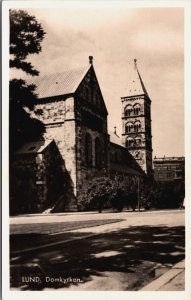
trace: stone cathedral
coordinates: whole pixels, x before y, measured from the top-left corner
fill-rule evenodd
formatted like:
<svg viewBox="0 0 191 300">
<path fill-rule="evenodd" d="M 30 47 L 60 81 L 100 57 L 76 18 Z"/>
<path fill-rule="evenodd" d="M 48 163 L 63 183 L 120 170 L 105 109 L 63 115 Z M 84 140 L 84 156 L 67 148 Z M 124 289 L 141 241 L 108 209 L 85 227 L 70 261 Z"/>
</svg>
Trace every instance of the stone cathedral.
<svg viewBox="0 0 191 300">
<path fill-rule="evenodd" d="M 134 62 L 132 79 L 127 84 L 126 94 L 121 98 L 122 106 L 122 122 L 123 130 L 121 139 L 116 132 L 108 132 L 107 121 L 108 113 L 97 77 L 93 65 L 93 57 L 89 56 L 89 66 L 39 77 L 33 83 L 37 86 L 38 102 L 30 117 L 37 118 L 44 123 L 46 130 L 42 140 L 32 141 L 23 145 L 15 154 L 15 162 L 14 167 L 15 173 L 14 194 L 12 195 L 13 213 L 38 212 L 43 212 L 47 210 L 54 212 L 69 210 L 78 210 L 78 197 L 85 183 L 96 177 L 107 176 L 152 176 L 152 148 L 150 99 L 138 70 L 136 60 Z M 15 210 L 15 203 L 17 203 L 17 199 L 23 199 Z M 41 115 L 37 114 L 40 109 Z"/>
</svg>

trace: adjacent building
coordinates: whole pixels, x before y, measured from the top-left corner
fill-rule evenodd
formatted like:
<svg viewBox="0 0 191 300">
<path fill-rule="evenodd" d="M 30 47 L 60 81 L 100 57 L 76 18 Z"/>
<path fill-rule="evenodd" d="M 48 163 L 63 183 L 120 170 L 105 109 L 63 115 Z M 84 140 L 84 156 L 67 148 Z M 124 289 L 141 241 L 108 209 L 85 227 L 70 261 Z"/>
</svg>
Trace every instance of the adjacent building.
<svg viewBox="0 0 191 300">
<path fill-rule="evenodd" d="M 183 157 L 167 157 L 163 156 L 165 157 L 159 158 L 155 157 L 153 161 L 154 171 L 154 177 L 156 181 L 169 181 L 180 180 L 184 180 L 185 172 L 185 158 Z"/>
</svg>

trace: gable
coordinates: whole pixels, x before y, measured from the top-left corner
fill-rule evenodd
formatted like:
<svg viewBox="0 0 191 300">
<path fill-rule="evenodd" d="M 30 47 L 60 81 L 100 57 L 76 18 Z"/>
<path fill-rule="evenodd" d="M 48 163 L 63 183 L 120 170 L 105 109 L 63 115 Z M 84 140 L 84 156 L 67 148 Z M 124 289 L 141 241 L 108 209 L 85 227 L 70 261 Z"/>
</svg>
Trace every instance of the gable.
<svg viewBox="0 0 191 300">
<path fill-rule="evenodd" d="M 107 109 L 104 101 L 103 97 L 97 78 L 94 70 L 93 65 L 92 65 L 84 77 L 82 81 L 76 91 L 76 94 L 80 101 L 83 106 L 83 103 L 103 115 L 108 115 Z"/>
</svg>

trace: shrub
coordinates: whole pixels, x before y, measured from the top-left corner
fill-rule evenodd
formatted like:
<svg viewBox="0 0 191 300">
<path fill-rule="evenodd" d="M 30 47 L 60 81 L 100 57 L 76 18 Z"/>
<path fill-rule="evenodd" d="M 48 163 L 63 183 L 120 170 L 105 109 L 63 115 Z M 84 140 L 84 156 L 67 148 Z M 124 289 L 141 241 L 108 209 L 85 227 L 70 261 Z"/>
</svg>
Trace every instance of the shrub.
<svg viewBox="0 0 191 300">
<path fill-rule="evenodd" d="M 93 210 L 98 209 L 100 213 L 104 207 L 112 207 L 114 211 L 122 211 L 125 205 L 130 205 L 134 211 L 137 204 L 137 177 L 133 176 L 119 177 L 121 176 L 115 176 L 114 178 L 110 178 L 106 177 L 95 178 L 88 182 L 84 185 L 83 189 L 78 197 L 78 210 Z"/>
</svg>

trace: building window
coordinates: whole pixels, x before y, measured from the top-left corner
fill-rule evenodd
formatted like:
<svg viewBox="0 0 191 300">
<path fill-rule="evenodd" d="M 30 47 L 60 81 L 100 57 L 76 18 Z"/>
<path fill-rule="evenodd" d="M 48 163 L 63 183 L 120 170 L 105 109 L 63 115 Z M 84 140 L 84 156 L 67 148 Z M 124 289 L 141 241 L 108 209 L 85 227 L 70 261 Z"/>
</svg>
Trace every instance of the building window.
<svg viewBox="0 0 191 300">
<path fill-rule="evenodd" d="M 95 166 L 99 168 L 100 166 L 101 168 L 102 158 L 101 151 L 102 153 L 101 144 L 99 138 L 96 138 L 95 141 Z"/>
<path fill-rule="evenodd" d="M 135 104 L 133 110 L 134 115 L 139 115 L 140 113 L 140 104 Z"/>
<path fill-rule="evenodd" d="M 134 124 L 134 131 L 137 132 L 138 132 L 139 128 L 139 125 L 138 124 Z"/>
<path fill-rule="evenodd" d="M 167 178 L 172 178 L 173 177 L 173 173 L 168 172 L 167 174 Z"/>
<path fill-rule="evenodd" d="M 126 147 L 133 147 L 134 143 L 133 139 L 127 139 L 126 142 Z"/>
<path fill-rule="evenodd" d="M 131 116 L 133 111 L 132 106 L 131 105 L 127 105 L 125 109 L 125 116 Z"/>
<path fill-rule="evenodd" d="M 158 173 L 158 177 L 159 179 L 163 179 L 164 178 L 163 173 Z"/>
<path fill-rule="evenodd" d="M 140 122 L 136 122 L 134 125 L 134 132 L 137 132 L 141 130 L 141 123 Z"/>
<path fill-rule="evenodd" d="M 133 131 L 132 128 L 133 130 L 133 125 L 131 123 L 127 123 L 125 127 L 125 132 L 128 133 Z"/>
<path fill-rule="evenodd" d="M 139 138 L 135 138 L 135 146 L 140 146 L 141 144 L 141 139 Z"/>
<path fill-rule="evenodd" d="M 91 166 L 92 164 L 92 139 L 89 133 L 87 133 L 85 137 L 85 161 L 87 166 Z"/>
</svg>

